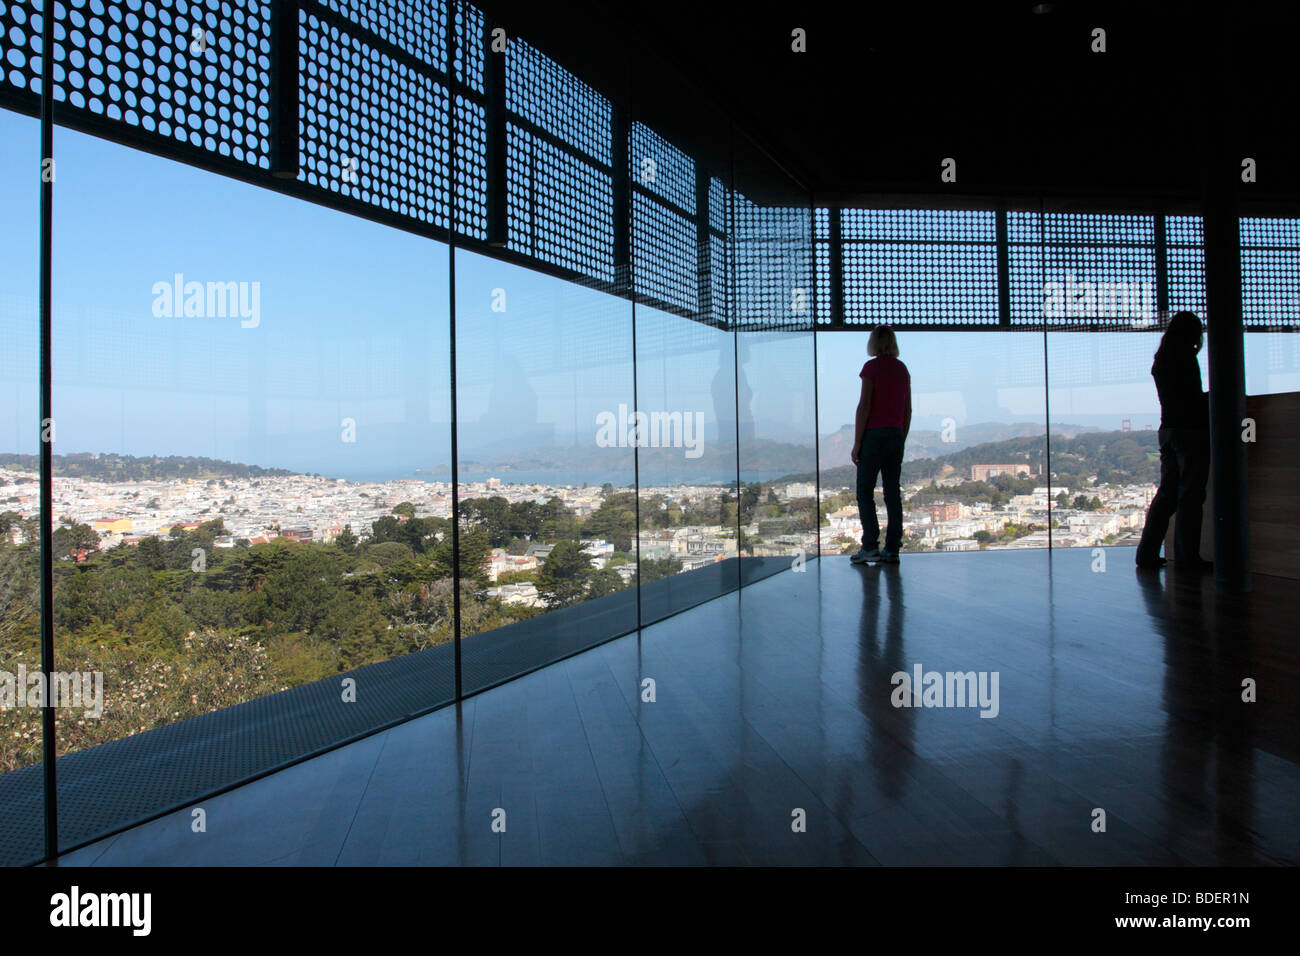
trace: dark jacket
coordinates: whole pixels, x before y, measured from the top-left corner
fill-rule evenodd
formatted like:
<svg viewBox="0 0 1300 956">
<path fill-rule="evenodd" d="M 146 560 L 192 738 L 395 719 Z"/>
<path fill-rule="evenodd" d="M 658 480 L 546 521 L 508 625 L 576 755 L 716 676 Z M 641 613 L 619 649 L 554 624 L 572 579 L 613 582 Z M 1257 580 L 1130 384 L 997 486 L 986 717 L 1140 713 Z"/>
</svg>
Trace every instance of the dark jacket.
<svg viewBox="0 0 1300 956">
<path fill-rule="evenodd" d="M 1208 395 L 1202 391 L 1201 373 L 1195 352 L 1184 350 L 1179 352 L 1157 353 L 1151 371 L 1155 381 L 1161 407 L 1160 427 L 1208 429 Z"/>
</svg>

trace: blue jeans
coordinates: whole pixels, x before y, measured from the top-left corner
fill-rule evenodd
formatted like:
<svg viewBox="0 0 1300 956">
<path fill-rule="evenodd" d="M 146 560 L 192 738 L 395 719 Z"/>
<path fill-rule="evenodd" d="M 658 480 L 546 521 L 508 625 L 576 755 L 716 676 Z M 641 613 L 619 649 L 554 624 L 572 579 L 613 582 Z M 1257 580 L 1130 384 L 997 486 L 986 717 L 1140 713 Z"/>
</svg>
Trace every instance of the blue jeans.
<svg viewBox="0 0 1300 956">
<path fill-rule="evenodd" d="M 1159 556 L 1170 518 L 1175 517 L 1175 553 L 1172 561 L 1194 563 L 1200 559 L 1200 544 L 1203 508 L 1210 465 L 1209 430 L 1161 427 L 1157 434 L 1159 444 L 1161 478 L 1158 490 L 1149 507 L 1136 555 L 1137 563 L 1153 563 Z"/>
<path fill-rule="evenodd" d="M 904 448 L 904 432 L 900 427 L 868 428 L 863 434 L 857 470 L 857 496 L 859 515 L 863 530 L 862 547 L 869 551 L 876 550 L 879 542 L 879 527 L 874 500 L 874 490 L 878 476 L 882 478 L 883 492 L 888 520 L 884 548 L 886 552 L 897 553 L 901 545 L 902 533 L 902 512 L 900 480 Z"/>
</svg>

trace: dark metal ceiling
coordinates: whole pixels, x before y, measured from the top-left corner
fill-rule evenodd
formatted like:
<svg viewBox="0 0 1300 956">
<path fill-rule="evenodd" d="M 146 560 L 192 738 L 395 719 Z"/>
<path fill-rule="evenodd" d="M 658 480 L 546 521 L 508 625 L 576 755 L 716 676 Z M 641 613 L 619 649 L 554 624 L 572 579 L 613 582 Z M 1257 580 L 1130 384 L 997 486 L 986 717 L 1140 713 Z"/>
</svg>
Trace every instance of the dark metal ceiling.
<svg viewBox="0 0 1300 956">
<path fill-rule="evenodd" d="M 1055 200 L 1178 208 L 1201 194 L 1207 174 L 1238 181 L 1241 158 L 1257 160 L 1258 183 L 1236 187 L 1245 204 L 1280 208 L 1299 197 L 1300 151 L 1293 130 L 1300 83 L 1294 70 L 1292 16 L 1287 5 L 1239 3 L 1212 8 L 1177 2 L 928 2 L 847 4 L 720 0 L 663 0 L 615 5 L 603 0 L 481 0 L 482 9 L 610 97 L 631 101 L 634 115 L 720 170 L 734 162 L 737 185 L 755 200 L 792 201 L 802 185 L 819 203 L 963 206 L 995 199 L 1035 203 L 1040 195 Z M 957 160 L 957 182 L 940 182 L 941 161 Z M 807 53 L 791 51 L 793 29 L 806 30 Z M 747 135 L 730 141 L 719 108 Z M 1092 52 L 1095 28 L 1105 29 L 1106 52 Z"/>
</svg>

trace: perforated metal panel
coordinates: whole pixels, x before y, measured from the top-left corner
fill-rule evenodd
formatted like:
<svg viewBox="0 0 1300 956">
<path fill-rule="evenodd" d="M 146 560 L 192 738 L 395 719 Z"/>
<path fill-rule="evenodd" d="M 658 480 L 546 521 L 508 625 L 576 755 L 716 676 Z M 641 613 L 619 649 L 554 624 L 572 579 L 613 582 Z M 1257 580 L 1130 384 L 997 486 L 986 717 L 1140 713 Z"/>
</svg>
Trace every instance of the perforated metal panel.
<svg viewBox="0 0 1300 956">
<path fill-rule="evenodd" d="M 301 116 L 300 135 L 300 176 L 307 184 L 426 223 L 448 229 L 450 223 L 449 103 L 447 87 L 391 55 L 330 24 L 305 9 L 299 12 Z M 423 53 L 434 55 L 436 51 L 419 45 Z"/>
<path fill-rule="evenodd" d="M 416 2 L 394 3 L 383 0 L 322 0 L 324 5 L 336 11 L 353 24 L 380 37 L 426 65 L 445 72 L 447 65 L 447 4 L 442 0 L 416 0 Z"/>
<path fill-rule="evenodd" d="M 611 175 L 545 140 L 512 124 L 508 129 L 507 190 L 509 209 L 509 248 L 605 281 L 614 281 L 613 246 L 613 196 Z"/>
<path fill-rule="evenodd" d="M 1157 323 L 1157 294 L 1155 216 L 1015 212 L 1008 214 L 1008 240 L 1011 324 L 1061 329 L 1102 330 L 1149 329 Z"/>
<path fill-rule="evenodd" d="M 814 244 L 816 277 L 816 322 L 819 327 L 830 324 L 833 320 L 833 305 L 830 269 L 832 252 L 828 242 L 818 240 Z"/>
<path fill-rule="evenodd" d="M 453 125 L 454 146 L 453 179 L 455 189 L 454 212 L 457 232 L 469 239 L 484 240 L 487 233 L 487 132 L 485 107 L 465 96 L 457 95 Z"/>
<path fill-rule="evenodd" d="M 633 197 L 632 221 L 633 280 L 637 296 L 658 307 L 670 306 L 683 313 L 694 315 L 700 310 L 697 252 L 697 228 L 694 222 L 675 213 L 643 192 L 636 191 Z M 719 288 L 720 295 L 725 299 L 725 288 Z"/>
<path fill-rule="evenodd" d="M 223 3 L 218 0 L 164 4 L 68 0 L 54 31 L 54 98 L 75 109 L 265 169 L 269 167 L 269 128 L 270 4 L 266 2 Z M 14 50 L 27 49 L 22 75 L 11 78 L 32 91 L 39 90 L 39 16 L 26 16 L 27 35 L 17 26 L 6 31 Z M 4 55 L 12 68 L 18 58 L 8 51 Z M 23 8 L 16 6 L 6 16 Z"/>
<path fill-rule="evenodd" d="M 769 222 L 740 243 L 728 252 L 728 193 L 716 178 L 708 182 L 707 243 L 700 230 L 695 161 L 644 125 L 634 124 L 626 151 L 631 173 L 636 289 L 615 283 L 614 108 L 608 100 L 522 40 L 508 36 L 504 101 L 508 120 L 507 248 L 516 255 L 568 277 L 643 296 L 657 305 L 703 321 L 719 322 L 727 294 L 734 313 L 748 323 L 796 322 L 770 290 L 806 287 L 820 327 L 836 326 L 832 265 L 843 267 L 843 328 L 886 322 L 909 328 L 1039 327 L 1118 330 L 1142 326 L 1162 267 L 1170 309 L 1205 310 L 1199 217 L 1169 217 L 1161 262 L 1152 216 L 1008 214 L 1007 289 L 999 291 L 993 212 L 845 210 L 838 262 L 824 208 L 801 231 L 814 241 L 812 276 L 774 276 L 766 257 L 790 256 L 786 271 L 803 272 L 806 235 L 793 240 L 776 225 L 786 212 L 768 211 Z M 488 238 L 488 121 L 484 15 L 472 5 L 451 0 L 298 0 L 298 172 L 291 182 L 272 179 L 273 0 L 70 0 L 57 6 L 54 95 L 62 105 L 61 118 L 103 136 L 155 150 L 440 238 L 453 229 L 470 246 Z M 1295 219 L 1242 220 L 1246 329 L 1294 329 Z M 39 91 L 40 1 L 0 2 L 0 103 L 34 113 Z M 1060 315 L 1042 315 L 1053 310 L 1054 283 L 1061 285 Z M 745 283 L 723 295 L 722 274 Z M 1006 315 L 999 315 L 998 291 L 1010 298 Z M 655 176 L 642 181 L 648 159 Z"/>
<path fill-rule="evenodd" d="M 734 325 L 743 330 L 797 330 L 814 328 L 816 313 L 816 285 L 813 243 L 813 211 L 811 207 L 762 207 L 735 193 L 733 197 L 733 277 L 730 314 Z"/>
<path fill-rule="evenodd" d="M 1249 218 L 1241 220 L 1240 232 L 1243 296 L 1243 320 L 1247 328 L 1276 331 L 1300 331 L 1300 219 L 1280 218 Z"/>
<path fill-rule="evenodd" d="M 456 81 L 474 93 L 484 94 L 483 70 L 484 66 L 484 51 L 482 43 L 474 40 L 483 36 L 484 16 L 478 9 L 464 2 L 453 3 L 453 13 L 456 35 L 460 39 L 454 46 L 452 61 Z"/>
<path fill-rule="evenodd" d="M 695 317 L 713 312 L 713 293 L 716 285 L 719 304 L 724 303 L 726 290 L 714 268 L 711 244 L 701 252 L 695 161 L 641 123 L 631 123 L 627 158 L 632 197 L 631 245 L 633 258 L 633 288 L 638 297 L 649 304 Z M 711 230 L 725 227 L 725 192 L 715 180 L 709 184 L 707 213 Z"/>
<path fill-rule="evenodd" d="M 629 174 L 639 190 L 658 198 L 684 218 L 694 220 L 697 214 L 696 183 L 696 167 L 694 161 L 685 153 L 672 145 L 642 123 L 632 123 L 629 151 Z M 725 208 L 711 209 L 711 227 L 721 229 L 725 221 Z"/>
<path fill-rule="evenodd" d="M 612 107 L 608 100 L 523 41 L 511 38 L 507 47 L 506 109 L 515 117 L 534 125 L 607 169 L 611 161 L 612 129 Z"/>
<path fill-rule="evenodd" d="M 1165 266 L 1167 278 L 1169 311 L 1192 311 L 1202 317 L 1206 317 L 1206 297 L 1203 240 L 1203 222 L 1201 217 L 1186 216 L 1166 217 L 1166 239 Z"/>
<path fill-rule="evenodd" d="M 850 326 L 885 324 L 912 327 L 953 324 L 976 326 L 998 324 L 995 214 L 991 212 L 850 209 L 843 211 L 841 231 L 844 253 L 844 323 Z"/>
<path fill-rule="evenodd" d="M 0 88 L 4 88 L 12 94 L 38 95 L 40 91 L 40 12 L 42 4 L 39 0 L 19 0 L 0 3 Z"/>
</svg>

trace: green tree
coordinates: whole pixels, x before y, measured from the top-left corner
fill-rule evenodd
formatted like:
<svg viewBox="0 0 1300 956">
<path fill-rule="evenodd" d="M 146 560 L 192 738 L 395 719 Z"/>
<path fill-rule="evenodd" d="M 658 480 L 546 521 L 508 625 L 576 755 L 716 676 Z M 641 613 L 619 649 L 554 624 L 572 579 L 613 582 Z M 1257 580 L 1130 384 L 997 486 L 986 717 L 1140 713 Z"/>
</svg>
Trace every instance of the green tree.
<svg viewBox="0 0 1300 956">
<path fill-rule="evenodd" d="M 335 539 L 335 543 L 343 553 L 350 555 L 355 554 L 358 546 L 358 538 L 353 532 L 350 524 L 346 524 L 340 533 Z"/>
<path fill-rule="evenodd" d="M 587 537 L 605 539 L 611 541 L 616 551 L 630 551 L 636 532 L 636 494 L 632 492 L 611 493 L 604 499 L 599 508 L 582 523 L 582 534 Z"/>
<path fill-rule="evenodd" d="M 586 598 L 591 599 L 605 596 L 623 589 L 627 586 L 620 575 L 610 567 L 594 570 L 590 576 L 589 589 Z"/>
<path fill-rule="evenodd" d="M 590 561 L 576 541 L 561 541 L 555 545 L 548 556 L 537 577 L 537 586 L 539 594 L 551 608 L 566 607 L 581 602 L 592 573 Z"/>
<path fill-rule="evenodd" d="M 667 557 L 659 559 L 641 559 L 638 570 L 638 580 L 642 584 L 648 583 L 675 575 L 682 570 L 682 564 L 678 559 L 671 557 Z"/>
<path fill-rule="evenodd" d="M 512 525 L 512 509 L 510 503 L 503 496 L 494 496 L 487 498 L 469 499 L 461 504 L 461 512 L 467 520 L 483 527 L 487 532 L 491 547 L 504 547 L 516 535 Z"/>
<path fill-rule="evenodd" d="M 403 542 L 390 540 L 367 545 L 364 554 L 382 568 L 390 568 L 403 560 L 411 558 L 413 553 L 409 546 Z"/>
</svg>

